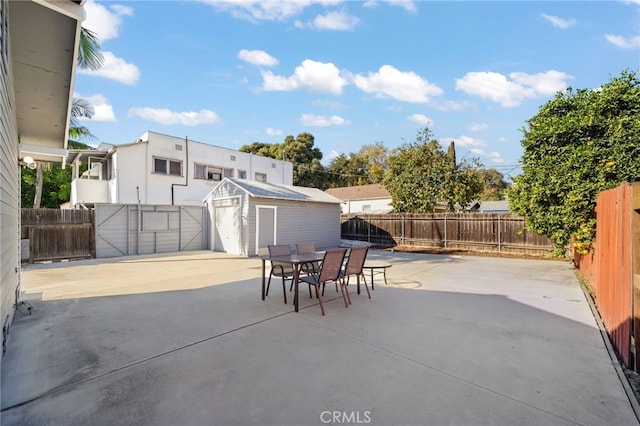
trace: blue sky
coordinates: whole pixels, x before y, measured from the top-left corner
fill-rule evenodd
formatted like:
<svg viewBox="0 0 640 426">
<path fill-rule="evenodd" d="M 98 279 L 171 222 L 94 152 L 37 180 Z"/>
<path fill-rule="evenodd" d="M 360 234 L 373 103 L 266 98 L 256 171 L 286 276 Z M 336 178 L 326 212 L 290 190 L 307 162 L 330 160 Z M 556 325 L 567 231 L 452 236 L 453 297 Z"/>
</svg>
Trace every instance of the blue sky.
<svg viewBox="0 0 640 426">
<path fill-rule="evenodd" d="M 117 144 L 131 143 L 148 130 L 235 149 L 252 142 L 281 143 L 286 136 L 307 132 L 313 134 L 327 164 L 339 153 L 357 152 L 362 145 L 382 142 L 389 150 L 414 140 L 418 131 L 427 125 L 444 146 L 455 140 L 459 157 L 477 156 L 486 167 L 496 168 L 510 177 L 518 173 L 523 125 L 560 89 L 595 89 L 627 69 L 640 70 L 640 0 L 618 1 L 465 1 L 247 1 L 87 1 L 85 26 L 98 34 L 106 63 L 97 73 L 78 69 L 73 92 L 94 104 L 95 117 L 82 123 L 98 138 L 90 143 L 106 142 Z"/>
</svg>

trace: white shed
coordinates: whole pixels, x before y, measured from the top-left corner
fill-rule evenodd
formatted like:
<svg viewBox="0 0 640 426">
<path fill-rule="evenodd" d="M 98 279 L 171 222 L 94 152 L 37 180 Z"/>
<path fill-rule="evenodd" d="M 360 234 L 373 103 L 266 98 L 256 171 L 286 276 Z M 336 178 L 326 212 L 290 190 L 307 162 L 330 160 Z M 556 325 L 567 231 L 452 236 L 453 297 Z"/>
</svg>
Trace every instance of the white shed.
<svg viewBox="0 0 640 426">
<path fill-rule="evenodd" d="M 216 251 L 221 251 L 237 255 L 254 256 L 265 251 L 268 244 L 290 244 L 294 249 L 297 242 L 313 242 L 319 249 L 339 246 L 341 229 L 340 200 L 318 189 L 293 186 L 278 185 L 231 178 L 225 178 L 212 190 L 204 200 L 209 214 L 210 226 L 209 249 Z"/>
</svg>

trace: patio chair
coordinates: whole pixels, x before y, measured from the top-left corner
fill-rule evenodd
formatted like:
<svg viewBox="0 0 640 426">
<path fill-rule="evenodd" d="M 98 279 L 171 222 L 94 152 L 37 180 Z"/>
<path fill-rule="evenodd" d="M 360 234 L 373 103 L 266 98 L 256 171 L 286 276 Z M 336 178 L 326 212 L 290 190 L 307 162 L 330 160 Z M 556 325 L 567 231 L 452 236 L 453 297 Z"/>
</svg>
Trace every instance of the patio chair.
<svg viewBox="0 0 640 426">
<path fill-rule="evenodd" d="M 282 278 L 283 291 L 285 304 L 287 303 L 286 292 L 286 286 L 285 284 L 286 280 L 290 280 L 293 286 L 295 271 L 291 264 L 274 261 L 271 261 L 271 268 L 265 295 L 268 295 L 270 284 L 272 277 L 278 277 Z M 291 256 L 291 247 L 287 244 L 283 244 L 281 245 L 268 245 L 269 256 Z"/>
<path fill-rule="evenodd" d="M 325 315 L 321 294 L 319 287 L 324 285 L 329 281 L 340 281 L 340 274 L 346 253 L 346 249 L 332 249 L 325 252 L 319 272 L 315 274 L 302 277 L 300 277 L 300 281 L 303 281 L 315 287 L 316 295 L 319 301 L 320 307 L 323 315 Z M 348 295 L 345 294 L 346 289 L 341 281 L 340 286 L 342 290 L 342 295 L 345 303 L 345 307 L 348 307 Z"/>
<path fill-rule="evenodd" d="M 366 245 L 361 247 L 352 247 L 348 259 L 345 266 L 341 271 L 340 276 L 344 282 L 345 290 L 351 276 L 355 276 L 357 279 L 357 290 L 359 295 L 360 289 L 360 278 L 362 277 L 369 299 L 371 295 L 367 285 L 365 277 L 363 272 L 363 268 L 369 248 Z M 350 304 L 351 302 L 350 298 L 347 290 L 347 298 Z"/>
<path fill-rule="evenodd" d="M 302 265 L 301 272 L 307 275 L 311 275 L 315 274 L 319 271 L 321 263 L 320 261 L 315 261 L 311 262 L 308 262 Z M 313 242 L 307 243 L 296 243 L 296 249 L 298 254 L 312 253 L 316 252 L 315 246 Z"/>
</svg>

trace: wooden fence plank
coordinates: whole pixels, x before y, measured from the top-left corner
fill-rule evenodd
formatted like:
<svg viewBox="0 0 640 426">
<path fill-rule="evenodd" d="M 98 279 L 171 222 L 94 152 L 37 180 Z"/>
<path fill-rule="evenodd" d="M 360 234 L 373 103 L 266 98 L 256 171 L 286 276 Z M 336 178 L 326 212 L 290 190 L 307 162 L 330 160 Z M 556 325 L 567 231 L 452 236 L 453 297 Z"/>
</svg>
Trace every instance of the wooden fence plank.
<svg viewBox="0 0 640 426">
<path fill-rule="evenodd" d="M 490 251 L 510 253 L 548 255 L 553 251 L 553 243 L 549 238 L 525 229 L 524 218 L 507 214 L 457 213 L 433 213 L 427 214 L 342 215 L 342 238 L 367 241 L 377 246 L 385 247 L 406 246 L 454 248 L 477 251 Z"/>
<path fill-rule="evenodd" d="M 77 258 L 95 257 L 94 215 L 92 210 L 39 209 L 21 209 L 21 238 L 28 241 L 28 262 L 33 262 Z"/>
</svg>

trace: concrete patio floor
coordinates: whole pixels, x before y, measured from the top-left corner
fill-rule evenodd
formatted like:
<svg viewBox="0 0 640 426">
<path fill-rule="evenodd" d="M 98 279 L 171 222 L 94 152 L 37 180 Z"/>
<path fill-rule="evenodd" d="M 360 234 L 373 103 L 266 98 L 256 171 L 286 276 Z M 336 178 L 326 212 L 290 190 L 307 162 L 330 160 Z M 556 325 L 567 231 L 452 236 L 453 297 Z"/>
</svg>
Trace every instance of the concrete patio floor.
<svg viewBox="0 0 640 426">
<path fill-rule="evenodd" d="M 635 425 L 637 401 L 628 399 L 628 383 L 620 378 L 617 362 L 611 359 L 597 322 L 568 262 L 370 251 L 369 258 L 390 260 L 387 287 L 379 275 L 371 300 L 350 285 L 352 305 L 347 309 L 333 287 L 327 287 L 324 318 L 315 299 L 310 299 L 306 288 L 301 287 L 300 312 L 283 303 L 281 282 L 275 281 L 265 302 L 260 299 L 261 260 L 205 251 L 28 266 L 23 269 L 22 298 L 33 306 L 31 315 L 16 314 L 1 370 L 1 425 L 313 425 L 334 424 L 417 425 Z"/>
</svg>

